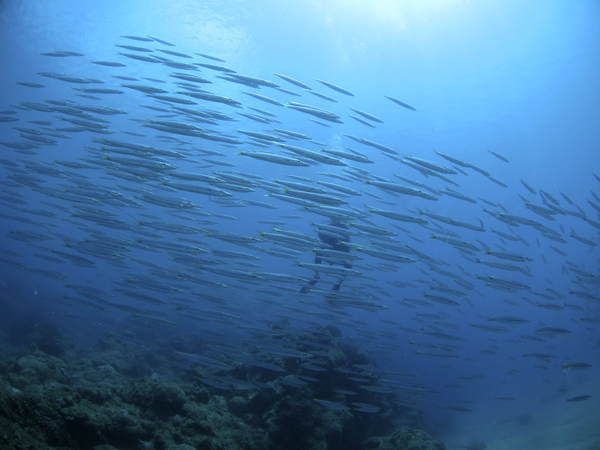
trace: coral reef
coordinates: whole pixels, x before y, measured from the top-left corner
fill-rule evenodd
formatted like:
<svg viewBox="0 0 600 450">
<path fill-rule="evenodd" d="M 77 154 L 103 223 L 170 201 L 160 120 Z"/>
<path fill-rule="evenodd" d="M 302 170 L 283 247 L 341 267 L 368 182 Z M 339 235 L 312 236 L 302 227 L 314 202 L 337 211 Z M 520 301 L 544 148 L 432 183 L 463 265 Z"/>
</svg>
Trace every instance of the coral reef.
<svg viewBox="0 0 600 450">
<path fill-rule="evenodd" d="M 376 413 L 346 407 L 343 393 L 336 392 L 351 385 L 342 367 L 373 364 L 372 360 L 351 343 L 338 344 L 338 329 L 322 329 L 285 336 L 287 352 L 304 352 L 319 346 L 330 346 L 332 356 L 321 367 L 312 367 L 294 356 L 271 354 L 268 359 L 263 353 L 262 365 L 228 361 L 227 368 L 187 365 L 178 356 L 200 344 L 193 336 L 173 336 L 166 342 L 158 342 L 156 347 L 107 334 L 94 349 L 77 349 L 62 345 L 43 346 L 32 336 L 17 354 L 12 346 L 0 350 L 0 448 L 9 450 L 42 449 L 108 450 L 113 449 L 152 450 L 219 449 L 262 450 L 295 449 L 352 450 L 365 448 L 439 450 L 444 446 L 418 429 L 422 422 L 420 411 L 398 405 L 392 395 L 366 391 L 355 395 L 356 401 L 378 405 Z M 315 399 L 325 399 L 338 407 L 326 407 Z M 206 358 L 220 356 L 215 350 L 205 352 Z M 62 342 L 61 337 L 51 332 L 52 342 Z M 279 364 L 280 370 L 274 370 L 267 363 Z M 248 354 L 260 352 L 251 346 Z"/>
<path fill-rule="evenodd" d="M 364 444 L 364 449 L 393 450 L 444 450 L 445 448 L 443 444 L 432 439 L 428 434 L 421 430 L 409 429 L 404 429 L 396 430 L 392 435 L 383 437 L 373 437 L 368 439 Z"/>
</svg>

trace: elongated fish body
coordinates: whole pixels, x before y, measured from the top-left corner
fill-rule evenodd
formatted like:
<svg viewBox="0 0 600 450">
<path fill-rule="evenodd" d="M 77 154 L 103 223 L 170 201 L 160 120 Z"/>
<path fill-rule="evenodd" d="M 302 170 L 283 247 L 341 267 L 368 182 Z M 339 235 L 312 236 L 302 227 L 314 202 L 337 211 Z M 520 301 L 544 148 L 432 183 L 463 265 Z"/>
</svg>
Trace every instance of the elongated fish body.
<svg viewBox="0 0 600 450">
<path fill-rule="evenodd" d="M 417 111 L 414 107 L 395 98 L 389 96 L 385 96 L 393 102 L 408 109 L 415 111 Z"/>
</svg>

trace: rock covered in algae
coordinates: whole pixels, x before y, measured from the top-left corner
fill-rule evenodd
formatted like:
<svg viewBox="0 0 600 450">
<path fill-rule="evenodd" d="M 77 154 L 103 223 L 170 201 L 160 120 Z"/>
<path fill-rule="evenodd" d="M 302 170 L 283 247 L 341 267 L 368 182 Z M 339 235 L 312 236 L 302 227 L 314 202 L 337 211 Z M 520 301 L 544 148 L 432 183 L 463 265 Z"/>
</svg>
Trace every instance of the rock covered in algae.
<svg viewBox="0 0 600 450">
<path fill-rule="evenodd" d="M 364 442 L 364 450 L 374 449 L 381 450 L 445 450 L 444 444 L 435 440 L 424 431 L 410 428 L 405 428 L 397 430 L 391 435 L 383 437 L 374 437 L 370 438 Z"/>
</svg>

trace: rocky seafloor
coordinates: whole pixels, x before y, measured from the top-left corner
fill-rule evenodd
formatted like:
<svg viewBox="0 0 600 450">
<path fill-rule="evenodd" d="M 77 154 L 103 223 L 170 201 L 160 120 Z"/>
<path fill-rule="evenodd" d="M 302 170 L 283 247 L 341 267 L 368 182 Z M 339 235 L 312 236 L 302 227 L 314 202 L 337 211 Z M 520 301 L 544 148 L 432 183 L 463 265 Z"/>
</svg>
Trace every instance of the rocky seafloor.
<svg viewBox="0 0 600 450">
<path fill-rule="evenodd" d="M 369 358 L 352 345 L 343 345 L 335 337 L 336 330 L 326 328 L 306 330 L 288 339 L 295 340 L 298 351 L 303 351 L 303 343 L 312 342 L 339 347 L 339 352 L 328 362 L 327 370 L 314 374 L 317 382 L 307 383 L 294 376 L 301 372 L 299 358 L 273 356 L 272 360 L 286 369 L 284 374 L 260 367 L 228 361 L 228 368 L 206 367 L 173 356 L 180 352 L 201 353 L 197 349 L 207 347 L 200 338 L 190 335 L 174 334 L 151 345 L 107 332 L 91 348 L 80 348 L 66 340 L 52 325 L 37 325 L 19 335 L 19 346 L 7 333 L 0 337 L 0 449 L 83 449 L 106 450 L 112 449 L 157 450 L 217 449 L 272 450 L 286 449 L 341 450 L 365 449 L 442 450 L 445 446 L 425 433 L 422 415 L 418 408 L 407 407 L 395 401 L 393 395 L 374 392 L 361 393 L 356 401 L 377 405 L 381 409 L 376 413 L 348 408 L 340 409 L 315 402 L 315 398 L 343 402 L 343 396 L 336 393 L 336 387 L 344 386 L 343 371 L 334 371 L 335 367 L 370 363 Z"/>
</svg>

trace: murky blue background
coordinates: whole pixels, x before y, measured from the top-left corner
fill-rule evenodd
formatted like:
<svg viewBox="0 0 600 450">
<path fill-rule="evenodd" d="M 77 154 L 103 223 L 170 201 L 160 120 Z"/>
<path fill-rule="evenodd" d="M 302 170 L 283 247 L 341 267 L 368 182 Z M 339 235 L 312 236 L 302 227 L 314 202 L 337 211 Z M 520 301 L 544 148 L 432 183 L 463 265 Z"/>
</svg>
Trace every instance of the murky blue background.
<svg viewBox="0 0 600 450">
<path fill-rule="evenodd" d="M 484 268 L 465 260 L 453 247 L 430 239 L 431 231 L 399 222 L 425 243 L 413 242 L 391 226 L 391 221 L 374 215 L 371 220 L 400 234 L 399 239 L 449 265 L 445 269 L 461 274 L 458 263 L 474 276 L 492 274 L 525 282 L 537 293 L 551 287 L 566 297 L 556 301 L 581 304 L 583 310 L 550 311 L 522 301 L 523 292 L 505 293 L 471 277 L 478 290 L 467 294 L 474 307 L 435 305 L 453 328 L 441 330 L 461 337 L 455 359 L 446 362 L 417 355 L 410 341 L 430 341 L 421 332 L 437 325 L 415 313 L 433 311 L 408 308 L 400 303 L 403 297 L 422 297 L 423 286 L 418 279 L 448 281 L 421 263 L 393 272 L 368 272 L 389 295 L 381 300 L 390 309 L 374 313 L 345 308 L 357 322 L 343 327 L 343 332 L 373 351 L 382 369 L 412 374 L 430 391 L 420 401 L 434 430 L 442 432 L 449 413 L 437 407 L 469 401 L 478 414 L 474 421 L 492 421 L 571 396 L 588 393 L 577 388 L 598 373 L 598 324 L 581 323 L 581 317 L 599 317 L 598 304 L 569 295 L 578 276 L 564 271 L 568 261 L 598 276 L 598 251 L 569 237 L 571 228 L 598 243 L 598 229 L 571 215 L 560 215 L 551 223 L 528 211 L 519 194 L 541 204 L 541 197 L 532 195 L 521 185 L 521 179 L 559 199 L 563 207 L 573 209 L 559 194 L 565 194 L 593 220 L 599 221 L 597 212 L 588 204 L 590 190 L 600 194 L 600 185 L 591 173 L 600 174 L 600 52 L 600 5 L 594 1 L 567 2 L 555 1 L 306 1 L 99 1 L 0 1 L 0 109 L 7 110 L 23 101 L 72 98 L 77 86 L 37 76 L 37 72 L 50 71 L 106 80 L 104 87 L 119 87 L 119 80 L 109 78 L 113 74 L 166 79 L 170 69 L 120 57 L 129 67 L 122 70 L 89 64 L 89 60 L 118 60 L 115 44 L 146 45 L 122 39 L 121 35 L 154 36 L 176 44 L 175 51 L 215 55 L 240 74 L 269 79 L 291 90 L 299 90 L 274 76 L 274 72 L 289 75 L 338 100 L 337 105 L 303 93 L 302 99 L 263 89 L 259 92 L 284 102 L 297 101 L 321 107 L 343 116 L 345 123 L 326 128 L 313 123 L 298 111 L 273 107 L 240 93 L 247 88 L 222 81 L 207 86 L 212 91 L 276 113 L 283 129 L 298 131 L 337 149 L 347 145 L 369 155 L 376 164 L 360 166 L 396 183 L 395 172 L 445 190 L 447 184 L 425 177 L 374 149 L 349 140 L 344 134 L 353 134 L 388 146 L 400 153 L 448 164 L 434 154 L 434 149 L 488 170 L 509 188 L 496 185 L 475 172 L 454 176 L 463 194 L 501 204 L 512 213 L 540 221 L 556 230 L 562 225 L 568 244 L 557 244 L 526 225 L 512 230 L 530 244 L 500 242 L 491 229 L 510 230 L 483 211 L 483 201 L 475 205 L 445 196 L 437 203 L 405 196 L 397 198 L 399 211 L 429 209 L 468 223 L 484 220 L 486 233 L 454 228 L 467 241 L 477 245 L 477 239 L 533 258 L 530 277 Z M 20 304 L 36 304 L 42 313 L 59 316 L 55 319 L 73 339 L 84 339 L 86 327 L 63 316 L 70 308 L 58 301 L 70 292 L 62 283 L 0 265 L 6 296 Z M 216 229 L 254 236 L 271 228 L 257 221 L 281 220 L 280 215 L 299 214 L 305 218 L 289 220 L 288 229 L 314 234 L 311 224 L 324 218 L 295 210 L 293 205 L 269 200 L 262 191 L 245 197 L 277 204 L 277 210 L 254 207 L 225 209 L 187 192 L 181 196 L 205 202 L 205 211 L 235 215 L 237 220 L 221 220 Z M 254 292 L 238 290 L 226 294 L 229 308 L 252 324 L 281 317 L 314 320 L 296 309 L 311 309 L 294 295 L 280 302 L 295 309 L 264 307 L 254 301 Z M 151 119 L 152 112 L 138 105 L 152 103 L 139 93 L 129 92 L 94 103 L 127 110 L 128 116 L 111 116 L 111 129 L 149 132 L 129 118 Z M 242 172 L 280 179 L 290 174 L 335 182 L 320 175 L 331 167 L 287 168 L 245 158 L 230 149 L 228 159 Z M 2 159 L 71 160 L 86 156 L 84 147 L 91 144 L 89 133 L 79 133 L 71 140 L 41 149 L 35 157 L 24 157 L 5 147 L 0 148 Z M 100 263 L 93 271 L 65 264 L 55 269 L 82 283 L 112 292 L 113 282 L 123 280 L 123 270 Z M 503 334 L 486 333 L 468 325 L 498 315 L 520 316 L 532 321 Z M 0 221 L 2 247 L 23 254 L 26 264 L 45 267 L 29 245 L 3 237 L 24 225 L 4 219 Z M 310 277 L 313 273 L 294 265 L 294 261 L 262 255 L 261 270 Z M 572 335 L 547 338 L 543 345 L 521 339 L 543 325 L 571 329 Z M 386 123 L 372 130 L 347 117 L 350 107 L 373 113 Z M 571 361 L 586 361 L 594 366 L 591 373 L 564 373 L 560 366 Z M 269 130 L 240 116 L 241 123 L 223 124 L 223 131 L 234 135 L 237 129 Z M 522 356 L 535 352 L 555 355 L 547 370 L 534 367 L 545 364 Z M 366 211 L 365 205 L 393 209 L 365 196 L 351 199 L 351 205 Z M 346 97 L 318 84 L 317 77 L 350 90 L 356 97 Z M 50 58 L 39 53 L 63 50 L 85 53 L 83 58 Z M 0 141 L 16 140 L 19 133 L 2 123 Z M 82 237 L 87 233 L 64 221 L 59 232 Z M 139 251 L 139 257 L 166 264 L 164 254 Z M 16 81 L 43 82 L 47 87 L 42 91 L 16 85 Z M 384 98 L 386 94 L 417 107 L 415 113 Z M 119 190 L 97 170 L 90 179 Z M 142 141 L 123 135 L 108 136 L 163 147 L 149 137 Z M 122 211 L 119 219 L 135 223 L 137 211 Z M 386 281 L 416 282 L 417 288 L 397 288 Z M 22 190 L 37 207 L 44 195 Z M 75 314 L 93 321 L 94 313 L 83 308 Z M 217 149 L 215 143 L 200 141 L 195 147 Z M 493 150 L 511 161 L 507 164 L 487 152 Z M 347 185 L 359 191 L 368 187 L 358 182 Z M 134 263 L 127 274 L 146 269 Z M 568 256 L 557 254 L 548 245 L 560 247 Z M 485 381 L 467 379 L 475 374 L 485 375 Z M 513 402 L 499 402 L 495 397 L 514 397 Z M 123 321 L 126 314 L 116 311 L 112 317 Z M 312 255 L 306 253 L 299 260 L 312 263 Z M 161 214 L 161 209 L 150 206 L 149 214 Z M 518 301 L 519 307 L 510 306 L 503 299 Z M 172 311 L 157 309 L 173 320 Z M 211 77 L 216 73 L 204 70 L 201 75 Z M 493 347 L 494 355 L 479 352 Z M 46 244 L 59 250 L 61 242 Z M 223 324 L 207 324 L 221 331 Z"/>
</svg>

